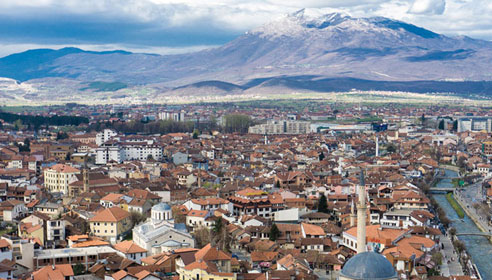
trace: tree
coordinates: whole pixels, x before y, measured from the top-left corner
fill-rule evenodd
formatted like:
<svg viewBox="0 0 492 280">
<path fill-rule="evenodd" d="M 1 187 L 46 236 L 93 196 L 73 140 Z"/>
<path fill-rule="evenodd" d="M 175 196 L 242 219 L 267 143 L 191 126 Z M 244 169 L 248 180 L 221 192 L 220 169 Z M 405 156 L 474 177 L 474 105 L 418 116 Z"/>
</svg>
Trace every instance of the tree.
<svg viewBox="0 0 492 280">
<path fill-rule="evenodd" d="M 66 162 L 67 161 L 70 161 L 71 159 L 71 154 L 72 153 L 68 152 L 65 157 Z"/>
<path fill-rule="evenodd" d="M 278 179 L 276 182 L 276 188 L 280 189 L 281 187 L 280 181 Z"/>
<path fill-rule="evenodd" d="M 179 207 L 175 206 L 173 206 L 172 209 L 172 213 L 174 221 L 174 223 L 186 223 L 186 215 L 180 212 Z"/>
<path fill-rule="evenodd" d="M 462 157 L 459 157 L 456 163 L 457 166 L 461 169 L 466 169 L 466 158 L 461 156 Z"/>
<path fill-rule="evenodd" d="M 222 218 L 219 218 L 215 221 L 212 231 L 216 234 L 220 233 L 221 229 L 222 231 L 223 225 Z"/>
<path fill-rule="evenodd" d="M 319 161 L 323 161 L 323 160 L 325 157 L 324 153 L 322 151 L 319 155 Z"/>
<path fill-rule="evenodd" d="M 84 265 L 80 263 L 75 263 L 77 264 L 73 265 L 73 269 L 74 275 L 81 275 L 85 273 L 85 267 Z"/>
<path fill-rule="evenodd" d="M 452 226 L 449 230 L 449 234 L 451 235 L 452 239 L 454 239 L 454 237 L 456 234 L 456 229 L 453 227 Z"/>
<path fill-rule="evenodd" d="M 457 252 L 459 253 L 464 252 L 462 251 L 466 250 L 466 248 L 465 244 L 461 241 L 459 240 L 455 240 L 453 243 L 454 246 Z"/>
<path fill-rule="evenodd" d="M 89 232 L 90 231 L 90 227 L 89 223 L 85 220 L 81 219 L 83 220 L 79 223 L 79 228 L 82 234 L 85 234 Z"/>
<path fill-rule="evenodd" d="M 438 129 L 443 130 L 445 129 L 445 124 L 444 120 L 440 120 L 438 127 Z"/>
<path fill-rule="evenodd" d="M 210 232 L 206 227 L 200 226 L 199 228 L 194 231 L 194 236 L 196 241 L 196 245 L 198 248 L 202 248 L 209 243 L 210 243 Z"/>
<path fill-rule="evenodd" d="M 453 122 L 453 131 L 457 131 L 458 125 L 458 121 L 456 120 L 454 121 Z"/>
<path fill-rule="evenodd" d="M 69 137 L 68 134 L 62 131 L 59 131 L 57 134 L 57 140 L 61 140 L 66 139 Z"/>
<path fill-rule="evenodd" d="M 273 223 L 270 229 L 269 238 L 272 241 L 276 241 L 280 235 L 280 231 L 276 225 L 277 224 Z"/>
<path fill-rule="evenodd" d="M 386 148 L 386 149 L 388 153 L 392 153 L 396 152 L 396 147 L 395 145 L 391 143 L 392 144 L 389 144 Z"/>
<path fill-rule="evenodd" d="M 30 152 L 30 142 L 29 138 L 25 138 L 23 144 L 19 144 L 17 143 L 15 144 L 19 149 L 20 152 Z"/>
<path fill-rule="evenodd" d="M 253 122 L 252 123 L 251 117 L 247 115 L 237 114 L 231 114 L 225 116 L 225 132 L 230 133 L 238 132 L 241 133 L 247 133 L 248 131 L 249 126 L 251 126 Z"/>
<path fill-rule="evenodd" d="M 421 116 L 420 121 L 421 119 L 421 124 L 424 125 L 425 125 L 426 118 L 424 112 Z"/>
<path fill-rule="evenodd" d="M 138 212 L 134 211 L 130 211 L 130 221 L 132 226 L 131 226 L 132 228 L 142 222 L 146 220 L 146 216 Z"/>
<path fill-rule="evenodd" d="M 14 123 L 14 129 L 15 131 L 22 130 L 23 126 L 22 124 L 22 120 L 21 119 L 17 119 Z"/>
<path fill-rule="evenodd" d="M 196 128 L 193 132 L 193 134 L 192 138 L 194 139 L 198 139 L 199 133 L 199 132 Z"/>
<path fill-rule="evenodd" d="M 324 213 L 328 213 L 329 212 L 328 210 L 327 199 L 325 195 L 323 194 L 322 194 L 318 201 L 318 212 Z"/>
<path fill-rule="evenodd" d="M 442 265 L 442 263 L 443 255 L 439 252 L 434 252 L 436 253 L 432 254 L 431 260 L 436 264 L 438 265 Z"/>
</svg>

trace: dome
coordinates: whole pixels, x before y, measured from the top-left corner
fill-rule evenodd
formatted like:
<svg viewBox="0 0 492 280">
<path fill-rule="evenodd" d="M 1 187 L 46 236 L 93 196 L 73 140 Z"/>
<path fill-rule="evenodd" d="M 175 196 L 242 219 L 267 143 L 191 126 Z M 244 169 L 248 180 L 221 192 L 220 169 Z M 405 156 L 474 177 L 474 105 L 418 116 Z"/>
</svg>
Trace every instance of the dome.
<svg viewBox="0 0 492 280">
<path fill-rule="evenodd" d="M 341 276 L 345 278 L 352 279 L 382 280 L 391 279 L 397 279 L 397 274 L 392 265 L 383 255 L 373 252 L 365 252 L 356 255 L 349 259 L 345 264 L 341 272 Z"/>
<path fill-rule="evenodd" d="M 153 206 L 152 209 L 154 211 L 170 211 L 171 209 L 171 207 L 166 203 L 162 202 L 158 204 Z"/>
</svg>

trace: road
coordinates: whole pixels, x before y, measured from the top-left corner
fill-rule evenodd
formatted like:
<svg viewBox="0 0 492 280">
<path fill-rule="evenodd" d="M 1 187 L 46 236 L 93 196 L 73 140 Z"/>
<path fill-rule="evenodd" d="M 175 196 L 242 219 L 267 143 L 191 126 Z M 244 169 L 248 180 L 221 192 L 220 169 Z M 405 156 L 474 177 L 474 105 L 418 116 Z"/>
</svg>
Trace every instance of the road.
<svg viewBox="0 0 492 280">
<path fill-rule="evenodd" d="M 490 233 L 492 233 L 492 226 L 488 222 L 485 217 L 478 213 L 472 204 L 478 203 L 482 203 L 485 198 L 484 192 L 482 186 L 482 180 L 480 180 L 476 183 L 475 183 L 455 192 L 455 197 L 462 206 L 467 208 L 468 211 L 475 219 L 479 223 L 481 227 Z"/>
<path fill-rule="evenodd" d="M 440 238 L 441 244 L 444 244 L 444 249 L 440 250 L 443 256 L 443 262 L 441 266 L 441 274 L 446 277 L 453 276 L 459 276 L 463 275 L 463 269 L 461 265 L 458 260 L 458 256 L 455 251 L 451 241 L 448 235 L 441 235 Z"/>
</svg>

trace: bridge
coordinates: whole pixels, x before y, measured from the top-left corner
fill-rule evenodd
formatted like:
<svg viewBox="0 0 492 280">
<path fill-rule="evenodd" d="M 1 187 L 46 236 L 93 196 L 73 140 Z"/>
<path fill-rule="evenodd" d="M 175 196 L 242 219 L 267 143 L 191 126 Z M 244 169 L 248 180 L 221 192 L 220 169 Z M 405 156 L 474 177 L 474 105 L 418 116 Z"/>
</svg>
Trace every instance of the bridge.
<svg viewBox="0 0 492 280">
<path fill-rule="evenodd" d="M 457 233 L 456 236 L 482 236 L 492 238 L 492 233 L 480 232 L 478 233 Z"/>
<path fill-rule="evenodd" d="M 462 178 L 458 176 L 453 177 L 449 177 L 441 175 L 438 175 L 434 177 L 437 179 L 452 179 L 450 180 L 454 179 L 458 179 Z"/>
<path fill-rule="evenodd" d="M 430 192 L 433 193 L 441 193 L 445 192 L 446 193 L 452 192 L 456 189 L 452 187 L 438 187 L 436 188 L 430 188 Z"/>
</svg>

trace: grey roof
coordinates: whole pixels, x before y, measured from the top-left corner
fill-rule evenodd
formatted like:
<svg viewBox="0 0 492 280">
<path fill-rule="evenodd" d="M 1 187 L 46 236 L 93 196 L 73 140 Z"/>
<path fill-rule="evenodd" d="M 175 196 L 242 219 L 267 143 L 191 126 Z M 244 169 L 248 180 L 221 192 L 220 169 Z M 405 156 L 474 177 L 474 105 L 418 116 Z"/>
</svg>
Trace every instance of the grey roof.
<svg viewBox="0 0 492 280">
<path fill-rule="evenodd" d="M 346 278 L 351 279 L 380 280 L 393 279 L 397 279 L 397 274 L 391 263 L 382 255 L 374 252 L 365 252 L 356 255 L 349 259 L 345 264 L 342 270 L 341 275 Z"/>
<path fill-rule="evenodd" d="M 152 207 L 152 210 L 157 211 L 167 211 L 171 210 L 171 207 L 166 203 L 162 202 L 158 204 L 157 204 Z"/>
</svg>

